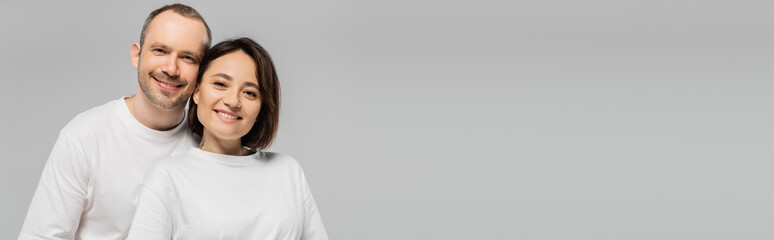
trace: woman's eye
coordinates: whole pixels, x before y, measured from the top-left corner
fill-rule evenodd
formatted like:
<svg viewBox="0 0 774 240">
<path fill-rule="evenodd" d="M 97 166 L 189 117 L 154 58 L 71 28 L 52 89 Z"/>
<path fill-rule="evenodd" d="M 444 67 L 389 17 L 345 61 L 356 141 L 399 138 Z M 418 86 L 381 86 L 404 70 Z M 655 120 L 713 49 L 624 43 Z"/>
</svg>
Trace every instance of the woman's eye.
<svg viewBox="0 0 774 240">
<path fill-rule="evenodd" d="M 214 85 L 216 85 L 218 87 L 226 87 L 226 84 L 225 84 L 221 82 L 215 82 Z"/>
<path fill-rule="evenodd" d="M 252 97 L 257 97 L 257 93 L 251 91 L 247 91 L 244 93 Z"/>
</svg>

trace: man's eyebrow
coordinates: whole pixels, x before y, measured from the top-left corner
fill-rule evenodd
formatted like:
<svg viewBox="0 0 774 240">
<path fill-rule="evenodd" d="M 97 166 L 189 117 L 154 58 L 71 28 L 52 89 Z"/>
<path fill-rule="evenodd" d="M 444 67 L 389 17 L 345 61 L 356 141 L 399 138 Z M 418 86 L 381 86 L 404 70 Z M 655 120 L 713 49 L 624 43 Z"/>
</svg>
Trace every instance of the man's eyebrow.
<svg viewBox="0 0 774 240">
<path fill-rule="evenodd" d="M 159 43 L 155 42 L 150 44 L 150 48 L 159 48 L 167 50 L 171 49 L 170 48 L 170 47 L 162 43 Z M 188 51 L 181 51 L 182 54 L 189 55 L 196 57 L 197 59 L 201 59 L 202 58 L 202 54 L 196 52 Z"/>
<path fill-rule="evenodd" d="M 196 57 L 197 59 L 201 59 L 202 58 L 201 54 L 195 52 L 187 51 L 182 51 L 183 54 L 190 55 Z"/>
<path fill-rule="evenodd" d="M 155 42 L 150 44 L 150 48 L 157 48 L 168 49 L 170 48 L 166 45 L 161 43 L 155 43 Z"/>
</svg>

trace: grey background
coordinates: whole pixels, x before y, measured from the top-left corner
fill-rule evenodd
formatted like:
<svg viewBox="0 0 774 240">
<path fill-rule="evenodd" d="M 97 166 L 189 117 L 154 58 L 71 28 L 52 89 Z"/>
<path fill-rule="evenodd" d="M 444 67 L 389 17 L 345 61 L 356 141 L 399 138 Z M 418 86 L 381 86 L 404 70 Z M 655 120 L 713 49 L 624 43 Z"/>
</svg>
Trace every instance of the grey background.
<svg viewBox="0 0 774 240">
<path fill-rule="evenodd" d="M 251 36 L 270 51 L 279 69 L 284 99 L 279 137 L 272 149 L 292 155 L 304 166 L 331 239 L 774 239 L 773 113 L 774 2 L 761 0 L 709 1 L 673 0 L 667 1 L 559 0 L 537 1 L 337 1 L 183 1 L 198 9 L 212 27 L 215 41 L 238 36 Z M 142 23 L 150 11 L 164 4 L 153 1 L 129 1 L 113 3 L 2 1 L 0 5 L 0 110 L 1 193 L 0 239 L 16 238 L 43 166 L 59 130 L 79 112 L 135 92 L 137 77 L 129 57 L 130 43 L 138 40 Z"/>
</svg>

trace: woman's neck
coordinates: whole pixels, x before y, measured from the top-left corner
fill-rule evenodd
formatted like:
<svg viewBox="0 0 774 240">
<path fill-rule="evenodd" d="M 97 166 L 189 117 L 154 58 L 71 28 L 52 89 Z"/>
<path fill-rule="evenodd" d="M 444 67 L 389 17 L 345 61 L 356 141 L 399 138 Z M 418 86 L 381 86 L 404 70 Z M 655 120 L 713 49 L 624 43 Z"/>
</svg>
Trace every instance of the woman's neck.
<svg viewBox="0 0 774 240">
<path fill-rule="evenodd" d="M 205 130 L 200 145 L 199 143 L 199 148 L 205 151 L 222 154 L 240 156 L 248 155 L 252 152 L 242 147 L 241 139 L 232 140 L 220 139 L 214 136 Z"/>
</svg>

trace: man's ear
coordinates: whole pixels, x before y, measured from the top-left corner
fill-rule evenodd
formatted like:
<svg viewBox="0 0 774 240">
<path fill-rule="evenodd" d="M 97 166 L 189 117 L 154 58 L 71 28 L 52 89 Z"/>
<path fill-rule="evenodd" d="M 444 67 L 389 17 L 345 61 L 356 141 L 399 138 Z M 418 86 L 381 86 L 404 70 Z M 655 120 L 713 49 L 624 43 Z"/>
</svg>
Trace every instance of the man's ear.
<svg viewBox="0 0 774 240">
<path fill-rule="evenodd" d="M 192 98 L 194 102 L 194 103 L 198 105 L 199 99 L 199 89 L 198 85 L 195 89 L 194 93 L 192 94 Z"/>
<path fill-rule="evenodd" d="M 139 64 L 139 60 L 141 49 L 140 45 L 138 43 L 134 42 L 132 44 L 130 48 L 130 52 L 132 64 L 135 68 L 138 68 Z"/>
</svg>

